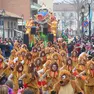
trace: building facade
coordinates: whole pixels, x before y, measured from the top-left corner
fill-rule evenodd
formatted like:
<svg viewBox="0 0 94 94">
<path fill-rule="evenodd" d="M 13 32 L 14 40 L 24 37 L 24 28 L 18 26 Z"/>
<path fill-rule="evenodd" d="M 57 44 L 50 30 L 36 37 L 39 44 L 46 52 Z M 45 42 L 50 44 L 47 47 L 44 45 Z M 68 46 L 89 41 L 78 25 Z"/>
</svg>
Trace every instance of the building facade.
<svg viewBox="0 0 94 94">
<path fill-rule="evenodd" d="M 71 32 L 72 31 L 75 31 L 77 27 L 77 20 L 76 19 L 77 17 L 74 7 L 71 5 L 66 4 L 62 3 L 54 3 L 53 7 L 54 11 L 53 9 L 54 13 L 54 14 L 56 17 L 58 21 L 59 19 L 59 23 L 58 28 L 60 31 L 68 30 L 71 31 L 68 33 L 72 33 Z M 75 32 L 72 32 L 73 33 Z"/>
<path fill-rule="evenodd" d="M 0 10 L 2 5 L 1 0 L 0 1 Z"/>
<path fill-rule="evenodd" d="M 68 33 L 75 35 L 77 33 L 75 32 L 77 29 L 77 24 L 78 26 L 77 21 L 77 14 L 76 10 L 74 6 L 70 4 L 60 3 L 54 3 L 53 8 L 54 14 L 59 21 L 60 19 L 59 23 L 58 27 L 59 25 L 59 30 L 64 31 L 68 31 L 66 30 L 70 31 Z M 89 22 L 88 13 L 88 7 L 87 5 L 87 10 L 86 10 L 84 15 L 85 17 L 84 16 L 85 20 L 87 17 L 88 22 Z M 92 34 L 94 30 L 94 18 L 92 15 L 92 23 L 91 21 L 92 25 Z M 81 17 L 81 13 L 80 16 L 79 20 L 80 24 L 80 31 L 78 32 L 80 32 L 82 28 Z M 89 31 L 88 28 L 90 27 L 86 26 L 88 27 L 84 27 L 84 31 Z M 92 14 L 94 14 L 93 7 L 92 9 Z"/>
<path fill-rule="evenodd" d="M 55 0 L 38 0 L 38 5 L 39 3 L 42 7 L 43 3 L 50 11 L 53 11 L 53 1 Z"/>
<path fill-rule="evenodd" d="M 18 32 L 15 30 L 18 30 L 18 19 L 21 19 L 21 17 L 15 14 L 11 13 L 7 11 L 6 10 L 3 16 L 2 14 L 2 10 L 0 10 L 0 37 L 3 37 L 3 33 L 4 34 L 4 38 L 15 38 L 13 37 L 17 36 Z"/>
<path fill-rule="evenodd" d="M 22 16 L 23 15 L 25 20 L 28 20 L 31 16 L 32 18 L 32 15 L 36 13 L 36 11 L 39 7 L 38 3 L 37 5 L 38 1 L 39 0 L 0 0 L 0 9 L 4 9 L 12 13 L 14 13 L 20 16 Z"/>
</svg>

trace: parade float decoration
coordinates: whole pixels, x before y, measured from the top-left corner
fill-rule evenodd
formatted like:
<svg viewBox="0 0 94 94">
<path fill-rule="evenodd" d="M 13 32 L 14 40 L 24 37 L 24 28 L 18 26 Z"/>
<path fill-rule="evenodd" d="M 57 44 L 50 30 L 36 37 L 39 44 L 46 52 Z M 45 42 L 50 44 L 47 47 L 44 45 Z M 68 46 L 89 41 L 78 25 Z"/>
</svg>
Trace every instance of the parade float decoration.
<svg viewBox="0 0 94 94">
<path fill-rule="evenodd" d="M 31 45 L 35 42 L 34 37 L 33 33 L 32 35 L 31 32 L 31 28 L 35 26 L 34 21 L 31 17 L 28 21 L 27 19 L 26 26 L 26 32 L 24 33 L 28 34 L 29 38 L 29 44 L 31 44 Z"/>
<path fill-rule="evenodd" d="M 53 13 L 51 12 L 43 5 L 38 11 L 38 12 L 35 16 L 34 14 L 34 19 L 32 19 L 32 18 L 27 21 L 26 24 L 26 34 L 29 34 L 29 39 L 30 43 L 34 43 L 36 38 L 33 37 L 35 36 L 31 34 L 31 29 L 32 27 L 36 27 L 36 31 L 38 32 L 36 32 L 38 36 L 44 40 L 44 44 L 45 43 L 48 41 L 48 37 L 49 33 L 52 34 L 53 34 L 54 38 L 53 40 L 56 41 L 56 36 L 57 30 L 58 22 L 55 17 Z"/>
</svg>

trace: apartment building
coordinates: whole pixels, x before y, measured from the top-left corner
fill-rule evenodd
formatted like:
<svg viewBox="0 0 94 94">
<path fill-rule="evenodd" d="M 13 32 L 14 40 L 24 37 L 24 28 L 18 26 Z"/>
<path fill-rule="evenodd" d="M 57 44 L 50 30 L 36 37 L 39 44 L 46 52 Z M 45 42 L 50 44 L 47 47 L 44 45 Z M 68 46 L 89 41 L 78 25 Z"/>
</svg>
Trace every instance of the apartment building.
<svg viewBox="0 0 94 94">
<path fill-rule="evenodd" d="M 23 15 L 25 20 L 29 19 L 31 17 L 35 14 L 36 14 L 37 10 L 40 6 L 38 3 L 38 0 L 0 0 L 0 8 L 1 10 L 4 9 L 7 11 L 12 12 L 10 13 L 14 13 L 20 16 L 22 16 Z"/>
</svg>

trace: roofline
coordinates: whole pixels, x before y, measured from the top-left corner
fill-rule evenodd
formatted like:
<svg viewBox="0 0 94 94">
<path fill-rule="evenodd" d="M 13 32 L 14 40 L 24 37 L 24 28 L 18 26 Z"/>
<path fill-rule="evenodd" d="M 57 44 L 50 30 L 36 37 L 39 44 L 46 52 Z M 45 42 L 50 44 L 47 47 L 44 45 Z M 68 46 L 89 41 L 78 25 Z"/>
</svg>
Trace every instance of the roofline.
<svg viewBox="0 0 94 94">
<path fill-rule="evenodd" d="M 6 18 L 11 18 L 22 19 L 21 17 L 17 17 L 7 16 L 2 16 L 0 13 L 0 17 L 3 18 L 3 17 Z"/>
<path fill-rule="evenodd" d="M 15 18 L 20 19 L 21 19 L 23 18 L 18 15 L 11 12 L 9 12 L 5 10 L 6 14 L 9 13 L 13 14 L 11 15 L 5 15 L 4 17 Z M 3 17 L 3 16 L 1 13 L 0 11 L 0 17 Z M 1 12 L 2 10 L 3 9 L 0 10 Z M 13 17 L 13 15 L 14 15 L 14 16 Z"/>
</svg>

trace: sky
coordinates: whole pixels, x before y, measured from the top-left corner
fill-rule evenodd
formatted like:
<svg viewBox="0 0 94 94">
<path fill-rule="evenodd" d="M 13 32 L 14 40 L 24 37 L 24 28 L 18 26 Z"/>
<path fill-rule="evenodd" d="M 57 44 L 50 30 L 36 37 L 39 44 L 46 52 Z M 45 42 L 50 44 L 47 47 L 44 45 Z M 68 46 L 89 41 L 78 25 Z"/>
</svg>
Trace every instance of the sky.
<svg viewBox="0 0 94 94">
<path fill-rule="evenodd" d="M 62 2 L 64 0 L 56 0 L 52 1 L 56 3 L 57 2 Z"/>
<path fill-rule="evenodd" d="M 53 0 L 54 3 L 60 3 L 65 0 Z M 69 1 L 71 0 L 67 0 L 65 1 Z"/>
</svg>

